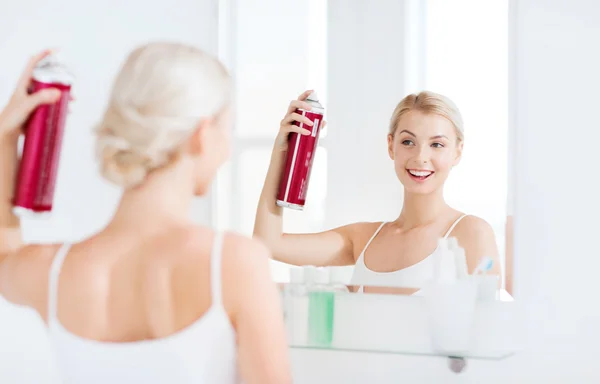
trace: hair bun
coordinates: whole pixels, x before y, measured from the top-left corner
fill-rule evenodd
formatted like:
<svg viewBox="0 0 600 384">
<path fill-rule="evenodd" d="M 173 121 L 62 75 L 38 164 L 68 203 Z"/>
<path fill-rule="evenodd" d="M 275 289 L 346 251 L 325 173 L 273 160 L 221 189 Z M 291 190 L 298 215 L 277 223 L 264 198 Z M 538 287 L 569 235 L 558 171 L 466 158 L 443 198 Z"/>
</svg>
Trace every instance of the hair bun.
<svg viewBox="0 0 600 384">
<path fill-rule="evenodd" d="M 143 183 L 148 174 L 175 161 L 183 151 L 185 143 L 195 131 L 201 119 L 214 116 L 230 101 L 231 81 L 223 65 L 215 58 L 191 46 L 167 43 L 151 43 L 133 50 L 121 68 L 113 85 L 109 101 L 97 131 L 96 152 L 102 175 L 111 182 L 125 188 L 130 188 Z"/>
<path fill-rule="evenodd" d="M 98 155 L 101 160 L 101 172 L 104 177 L 117 185 L 127 188 L 133 187 L 142 183 L 150 170 L 151 164 L 151 160 L 145 155 L 132 149 L 125 140 L 121 140 L 113 136 L 107 136 L 100 137 L 97 143 L 97 149 Z"/>
</svg>

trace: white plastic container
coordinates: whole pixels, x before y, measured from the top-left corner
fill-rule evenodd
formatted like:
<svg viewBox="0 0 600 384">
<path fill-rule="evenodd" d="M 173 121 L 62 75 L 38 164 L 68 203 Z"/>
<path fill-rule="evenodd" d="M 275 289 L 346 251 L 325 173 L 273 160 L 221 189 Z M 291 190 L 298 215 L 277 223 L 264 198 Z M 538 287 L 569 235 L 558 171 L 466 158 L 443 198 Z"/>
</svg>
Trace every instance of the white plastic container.
<svg viewBox="0 0 600 384">
<path fill-rule="evenodd" d="M 308 332 L 308 291 L 305 282 L 305 270 L 302 268 L 292 268 L 290 271 L 290 283 L 286 285 L 284 292 L 284 303 L 285 319 L 288 341 L 293 346 L 304 346 L 307 344 Z"/>
<path fill-rule="evenodd" d="M 441 283 L 433 284 L 427 288 L 425 296 L 427 305 L 432 349 L 436 352 L 447 355 L 460 355 L 468 352 L 472 344 L 472 333 L 474 322 L 475 307 L 478 293 L 477 283 L 471 279 L 463 279 L 448 283 Z"/>
<path fill-rule="evenodd" d="M 478 293 L 478 283 L 473 279 L 463 276 L 464 267 L 460 261 L 464 253 L 458 252 L 458 257 L 454 251 L 459 248 L 456 239 L 448 240 L 440 239 L 436 250 L 433 255 L 434 267 L 434 279 L 425 288 L 423 294 L 425 298 L 427 307 L 432 349 L 438 353 L 448 355 L 460 355 L 468 352 L 471 346 L 471 335 L 474 322 L 475 306 Z"/>
</svg>

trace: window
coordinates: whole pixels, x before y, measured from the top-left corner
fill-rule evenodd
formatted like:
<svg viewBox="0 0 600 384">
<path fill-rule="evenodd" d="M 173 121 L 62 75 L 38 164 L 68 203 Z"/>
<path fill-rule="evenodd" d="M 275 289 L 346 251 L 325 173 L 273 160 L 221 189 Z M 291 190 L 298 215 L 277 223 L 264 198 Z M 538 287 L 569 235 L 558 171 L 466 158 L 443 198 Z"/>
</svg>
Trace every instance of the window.
<svg viewBox="0 0 600 384">
<path fill-rule="evenodd" d="M 326 20 L 327 1 L 311 0 L 304 7 L 295 3 L 269 1 L 257 12 L 256 3 L 238 0 L 222 0 L 220 6 L 221 57 L 229 66 L 234 78 L 236 89 L 236 120 L 233 136 L 233 153 L 229 162 L 220 173 L 215 188 L 216 225 L 221 228 L 229 228 L 247 235 L 251 235 L 258 201 L 269 164 L 274 139 L 279 128 L 279 123 L 288 107 L 289 102 L 306 89 L 314 89 L 325 108 L 327 100 L 326 77 Z M 305 212 L 284 209 L 284 232 L 312 232 L 322 230 L 326 191 L 327 169 L 327 151 L 326 140 L 320 140 L 312 173 Z M 288 265 L 272 261 L 272 271 L 276 281 L 288 281 Z M 326 129 L 321 137 L 326 137 Z"/>
</svg>

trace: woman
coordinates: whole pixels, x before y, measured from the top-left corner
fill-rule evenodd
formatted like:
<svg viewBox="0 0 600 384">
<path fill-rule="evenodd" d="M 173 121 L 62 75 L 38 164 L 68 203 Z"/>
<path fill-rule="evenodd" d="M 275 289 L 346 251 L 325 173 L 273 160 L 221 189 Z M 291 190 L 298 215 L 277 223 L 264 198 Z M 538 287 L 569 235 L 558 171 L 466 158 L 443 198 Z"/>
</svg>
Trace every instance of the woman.
<svg viewBox="0 0 600 384">
<path fill-rule="evenodd" d="M 268 269 L 269 252 L 258 241 L 192 224 L 188 217 L 191 200 L 206 193 L 218 169 L 228 157 L 229 147 L 231 84 L 225 69 L 217 60 L 197 49 L 179 44 L 152 43 L 132 51 L 118 75 L 104 116 L 97 131 L 97 144 L 102 176 L 126 189 L 110 224 L 98 233 L 77 244 L 25 245 L 21 243 L 19 220 L 11 213 L 10 198 L 14 185 L 20 127 L 36 105 L 57 101 L 57 91 L 48 91 L 28 95 L 27 90 L 33 67 L 50 52 L 44 52 L 30 61 L 9 103 L 0 115 L 1 170 L 3 174 L 0 217 L 0 293 L 11 302 L 34 308 L 47 322 L 65 383 L 231 383 L 236 381 L 238 362 L 242 379 L 248 383 L 290 383 L 287 348 L 279 298 Z"/>
<path fill-rule="evenodd" d="M 275 260 L 295 265 L 336 266 L 355 265 L 353 285 L 368 285 L 411 287 L 410 292 L 422 287 L 432 276 L 432 254 L 436 248 L 440 237 L 455 237 L 461 247 L 465 249 L 469 271 L 473 271 L 482 256 L 489 256 L 495 260 L 493 273 L 499 273 L 498 253 L 493 230 L 483 219 L 457 211 L 444 202 L 443 188 L 450 171 L 460 161 L 464 143 L 462 117 L 454 104 L 446 97 L 430 92 L 409 95 L 400 102 L 393 112 L 387 137 L 389 157 L 393 162 L 397 176 L 404 188 L 404 204 L 398 218 L 391 222 L 363 222 L 351 224 L 319 233 L 305 234 L 283 234 L 282 229 L 282 209 L 276 205 L 276 193 L 284 162 L 288 133 L 310 134 L 308 130 L 298 127 L 294 122 L 310 124 L 309 120 L 294 112 L 298 108 L 310 109 L 310 105 L 304 101 L 311 91 L 307 91 L 291 103 L 282 121 L 273 151 L 270 165 L 258 206 L 253 235 L 267 244 Z"/>
</svg>

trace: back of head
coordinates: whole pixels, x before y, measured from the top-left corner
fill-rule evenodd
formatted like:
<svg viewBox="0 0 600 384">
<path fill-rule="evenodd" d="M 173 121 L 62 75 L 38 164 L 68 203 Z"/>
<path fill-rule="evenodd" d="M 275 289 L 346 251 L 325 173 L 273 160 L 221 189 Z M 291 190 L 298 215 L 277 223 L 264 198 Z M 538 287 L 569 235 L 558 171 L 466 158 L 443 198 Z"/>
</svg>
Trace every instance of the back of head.
<svg viewBox="0 0 600 384">
<path fill-rule="evenodd" d="M 429 91 L 423 91 L 417 94 L 411 94 L 402 99 L 395 109 L 390 120 L 389 134 L 394 134 L 399 121 L 403 115 L 413 110 L 428 114 L 433 114 L 441 116 L 445 118 L 451 122 L 455 128 L 459 143 L 464 140 L 464 126 L 462 116 L 459 110 L 452 100 L 445 96 Z"/>
<path fill-rule="evenodd" d="M 104 116 L 97 129 L 97 154 L 102 175 L 115 184 L 128 188 L 138 185 L 143 182 L 148 173 L 167 164 L 177 156 L 186 140 L 192 135 L 200 120 L 214 116 L 229 104 L 231 93 L 231 83 L 228 73 L 216 58 L 194 47 L 173 43 L 150 43 L 134 50 L 127 58 L 116 78 Z"/>
</svg>

